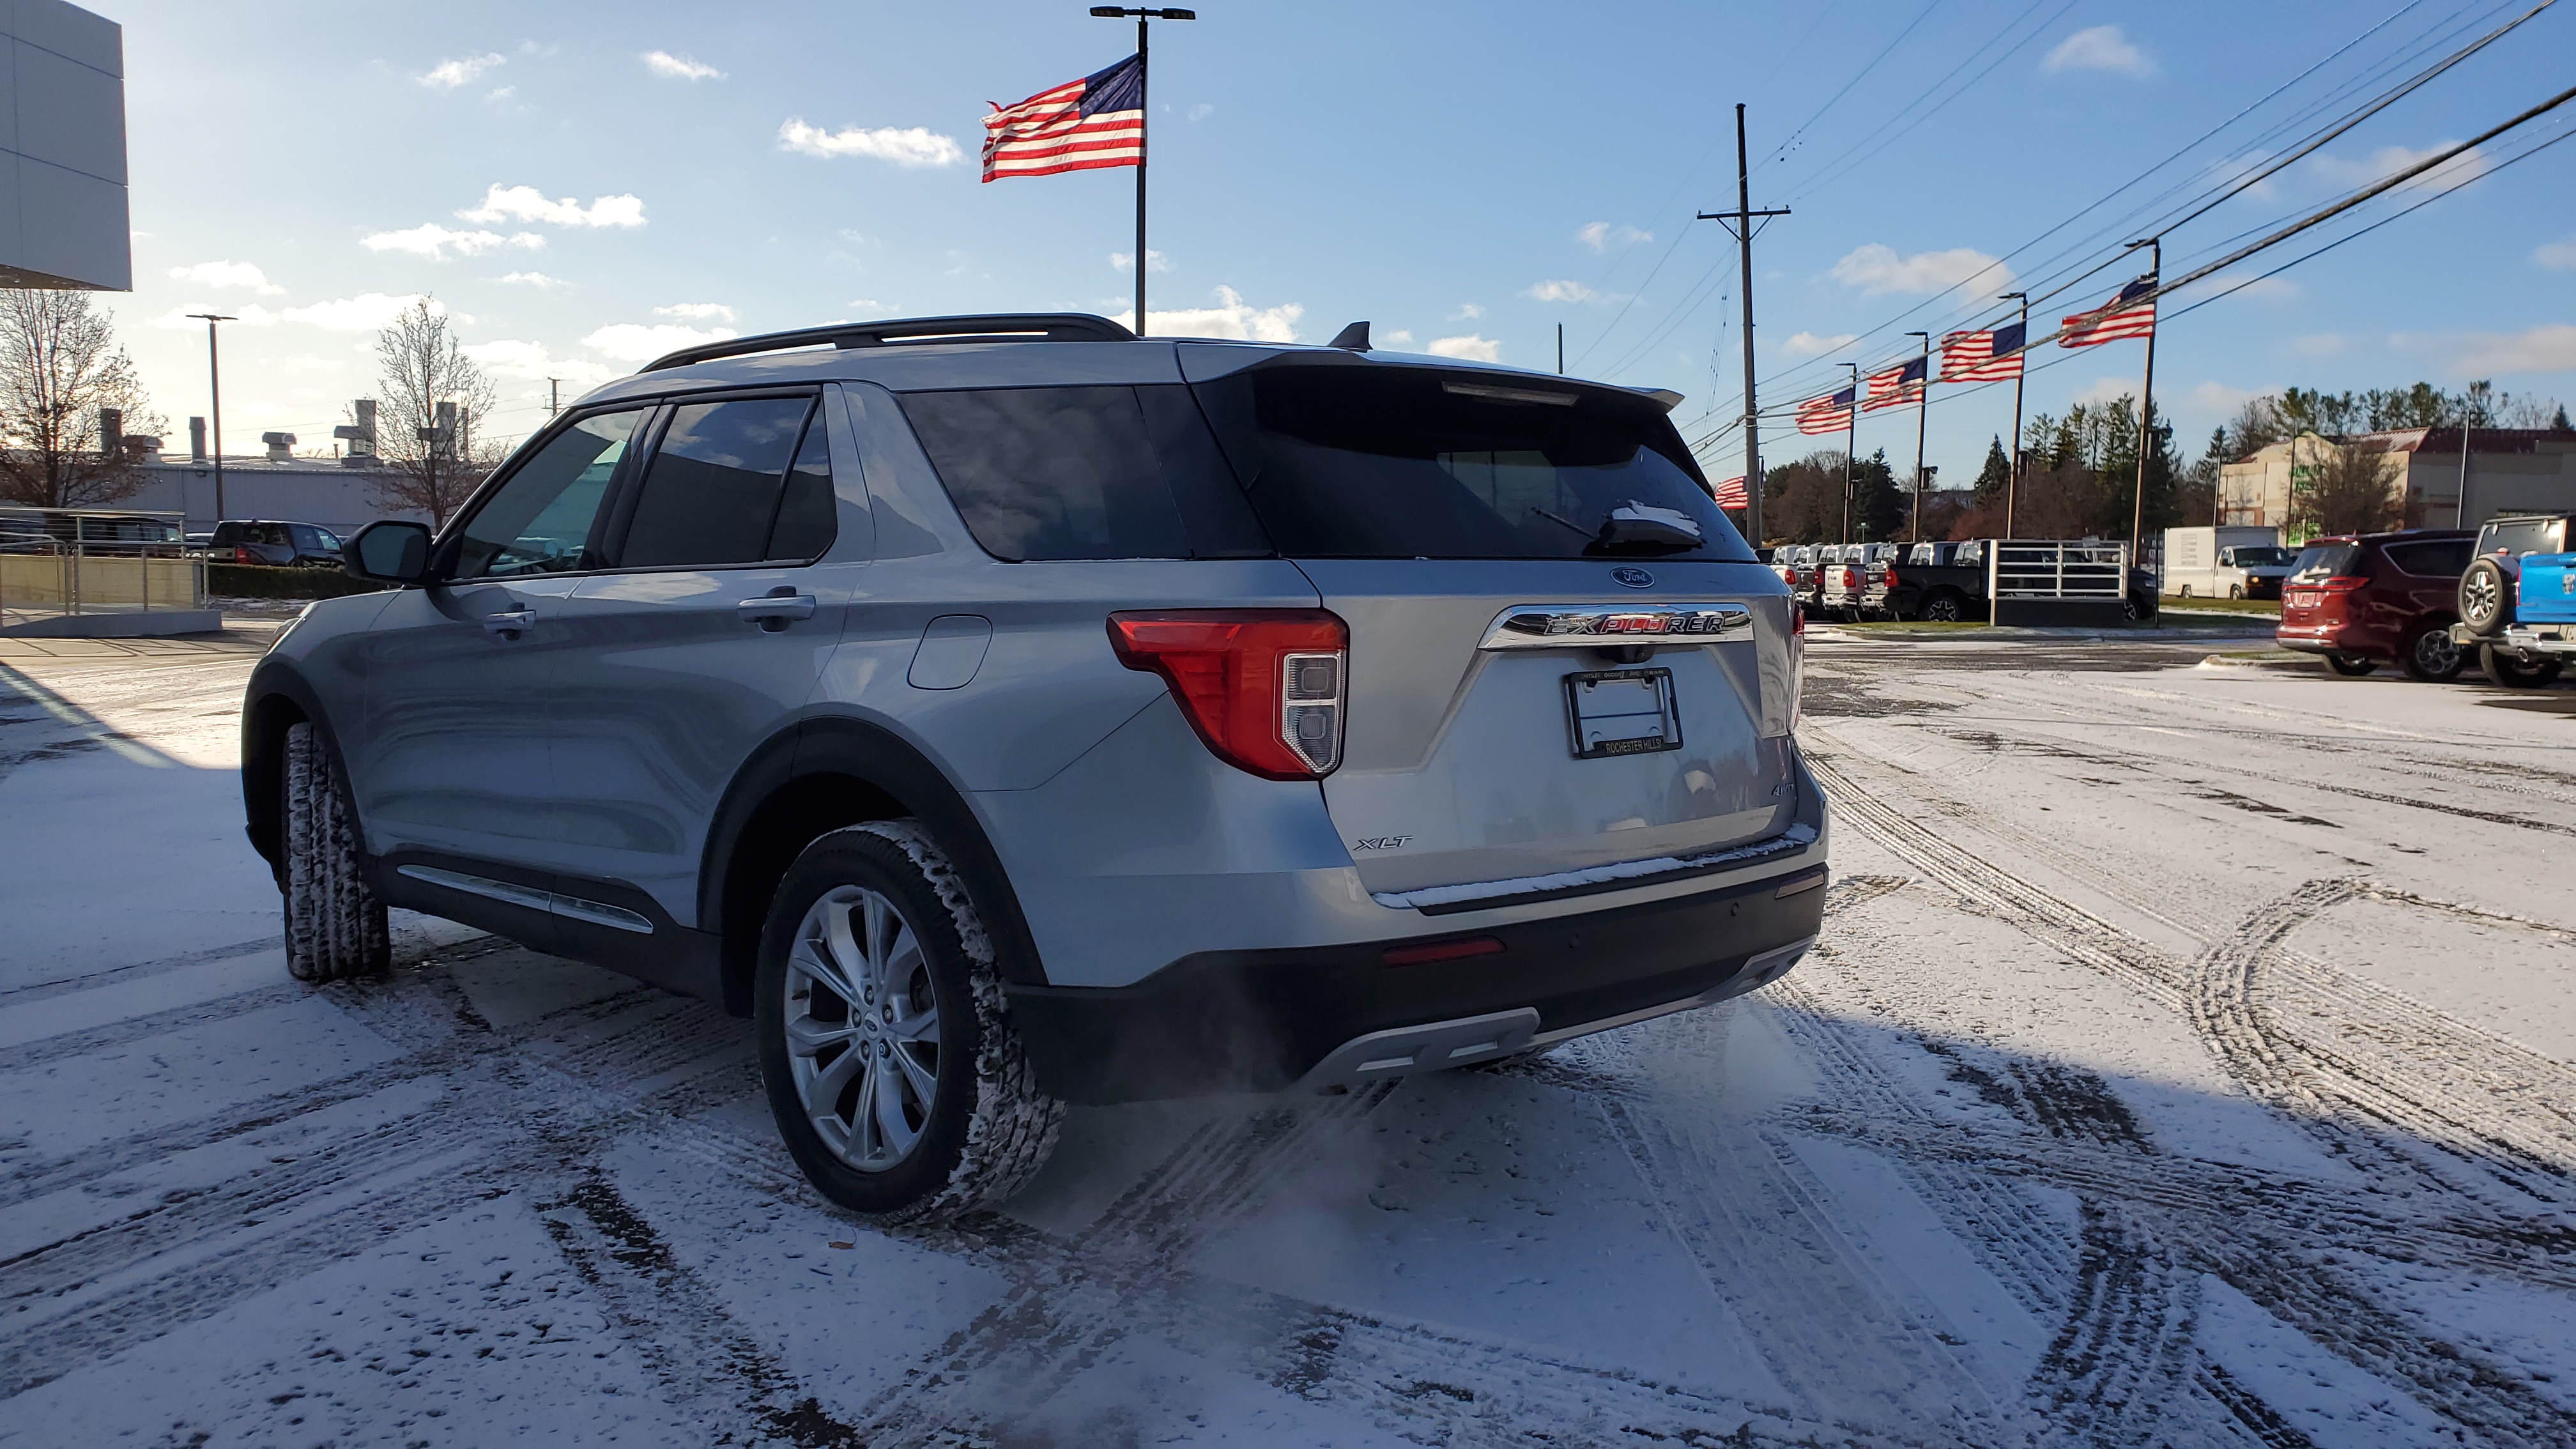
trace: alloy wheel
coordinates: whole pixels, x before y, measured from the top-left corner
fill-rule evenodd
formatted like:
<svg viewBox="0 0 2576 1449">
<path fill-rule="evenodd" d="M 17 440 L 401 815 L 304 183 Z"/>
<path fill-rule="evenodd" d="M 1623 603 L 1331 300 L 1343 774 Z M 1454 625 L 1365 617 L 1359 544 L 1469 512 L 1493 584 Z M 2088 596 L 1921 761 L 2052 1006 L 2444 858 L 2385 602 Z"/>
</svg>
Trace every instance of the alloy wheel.
<svg viewBox="0 0 2576 1449">
<path fill-rule="evenodd" d="M 2420 631 L 2415 640 L 2413 650 L 2414 661 L 2420 673 L 2433 678 L 2447 678 L 2460 672 L 2464 664 L 2459 647 L 2450 639 L 2448 630 L 2437 627 Z"/>
<path fill-rule="evenodd" d="M 826 893 L 806 912 L 788 961 L 784 1026 L 794 1085 L 807 1117 L 828 1148 L 847 1165 L 867 1173 L 889 1170 L 905 1160 L 921 1139 L 937 1102 L 941 1020 L 920 940 L 893 901 L 873 890 L 846 885 Z"/>
<path fill-rule="evenodd" d="M 2496 576 L 2490 572 L 2482 569 L 2470 571 L 2462 586 L 2461 607 L 2464 618 L 2473 628 L 2482 631 L 2491 626 L 2500 613 L 2500 592 Z"/>
</svg>

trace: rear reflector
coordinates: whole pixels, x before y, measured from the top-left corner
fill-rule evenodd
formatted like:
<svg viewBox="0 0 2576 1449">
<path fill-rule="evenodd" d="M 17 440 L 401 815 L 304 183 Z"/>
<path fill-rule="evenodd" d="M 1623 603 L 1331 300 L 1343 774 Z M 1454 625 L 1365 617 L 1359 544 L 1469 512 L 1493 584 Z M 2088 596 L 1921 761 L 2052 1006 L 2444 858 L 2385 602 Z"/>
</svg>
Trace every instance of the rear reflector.
<svg viewBox="0 0 2576 1449">
<path fill-rule="evenodd" d="M 1221 760 L 1264 778 L 1289 780 L 1321 778 L 1337 766 L 1342 737 L 1348 653 L 1346 625 L 1328 610 L 1246 610 L 1124 611 L 1108 616 L 1109 641 L 1126 667 L 1160 674 L 1201 739 Z"/>
<path fill-rule="evenodd" d="M 1827 885 L 1829 878 L 1828 869 L 1819 868 L 1810 872 L 1791 878 L 1778 886 L 1775 892 L 1775 899 L 1793 896 Z"/>
<path fill-rule="evenodd" d="M 1383 963 L 1393 966 L 1424 964 L 1503 953 L 1506 948 L 1503 942 L 1493 937 L 1475 937 L 1421 945 L 1389 948 L 1382 953 Z"/>
<path fill-rule="evenodd" d="M 2355 591 L 2367 585 L 2370 580 L 2365 576 L 2336 576 L 2323 579 L 2321 587 L 2329 593 L 2341 593 Z"/>
</svg>

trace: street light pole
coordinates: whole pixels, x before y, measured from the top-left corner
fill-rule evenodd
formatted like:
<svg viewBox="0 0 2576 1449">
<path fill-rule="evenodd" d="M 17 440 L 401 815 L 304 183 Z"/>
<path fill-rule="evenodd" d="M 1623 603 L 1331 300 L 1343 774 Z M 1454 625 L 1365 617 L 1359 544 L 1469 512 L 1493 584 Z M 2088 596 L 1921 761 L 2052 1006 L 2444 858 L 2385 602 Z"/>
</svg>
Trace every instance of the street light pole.
<svg viewBox="0 0 2576 1449">
<path fill-rule="evenodd" d="M 2129 566 L 2138 568 L 2143 542 L 2143 501 L 2153 435 L 2152 422 L 2152 393 L 2156 332 L 2151 324 L 2146 341 L 2139 427 L 2137 472 L 2129 553 Z M 2160 241 L 2159 237 L 2130 243 L 2130 251 L 2142 246 L 2151 249 L 2150 278 L 2161 284 Z"/>
<path fill-rule="evenodd" d="M 1146 287 L 1149 253 L 1147 247 L 1146 139 L 1150 114 L 1147 62 L 1150 20 L 1191 21 L 1197 18 L 1194 10 L 1173 8 L 1123 8 L 1116 6 L 1091 6 L 1089 14 L 1101 18 L 1134 18 L 1137 23 L 1137 53 L 1139 117 L 1136 171 L 1135 335 L 1146 335 Z"/>
<path fill-rule="evenodd" d="M 205 320 L 209 323 L 209 358 L 215 492 L 215 522 L 221 524 L 225 515 L 225 485 L 221 439 L 220 386 L 217 326 L 221 321 L 238 320 L 234 316 L 222 314 L 188 314 L 192 319 Z"/>
<path fill-rule="evenodd" d="M 1856 420 L 1860 405 L 1860 377 L 1856 363 L 1846 364 L 1851 373 L 1850 396 L 1847 415 L 1846 478 L 1844 493 L 1844 517 L 1841 542 L 1847 545 L 1852 542 L 1854 499 L 1856 481 Z"/>
<path fill-rule="evenodd" d="M 1909 542 L 1920 542 L 1920 516 L 1922 496 L 1925 485 L 1924 465 L 1925 435 L 1928 422 L 1929 372 L 1929 333 L 1922 330 L 1905 333 L 1924 339 L 1922 347 L 1923 375 L 1918 396 L 1918 438 L 1916 467 L 1911 485 L 1913 503 Z"/>
</svg>

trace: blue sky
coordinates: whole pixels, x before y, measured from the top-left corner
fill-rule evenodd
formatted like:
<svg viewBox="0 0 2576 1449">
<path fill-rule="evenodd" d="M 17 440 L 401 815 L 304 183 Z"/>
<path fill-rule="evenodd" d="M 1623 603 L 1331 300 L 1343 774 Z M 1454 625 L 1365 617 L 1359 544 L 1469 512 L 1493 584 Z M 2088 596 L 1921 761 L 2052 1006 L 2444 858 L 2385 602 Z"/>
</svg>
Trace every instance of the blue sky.
<svg viewBox="0 0 2576 1449">
<path fill-rule="evenodd" d="M 1993 317 L 1984 295 L 2114 259 L 2137 204 L 2279 152 L 2302 109 L 2418 66 L 2527 4 L 1834 0 L 1805 4 L 1203 4 L 1199 22 L 1156 27 L 1151 304 L 1158 329 L 1323 340 L 1352 318 L 1372 319 L 1380 343 L 1551 369 L 1561 322 L 1571 371 L 1688 394 L 1677 415 L 1696 437 L 1741 407 L 1735 264 L 1726 232 L 1690 214 L 1734 203 L 1732 104 L 1751 106 L 1755 204 L 1793 207 L 1757 243 L 1757 339 L 1767 404 L 1822 389 L 1840 361 L 1884 362 L 1933 332 Z M 96 7 L 125 27 L 136 291 L 108 299 L 174 435 L 207 407 L 203 327 L 176 314 L 226 310 L 226 442 L 241 453 L 272 428 L 324 446 L 346 399 L 373 393 L 369 332 L 403 298 L 432 295 L 501 383 L 503 434 L 540 423 L 549 374 L 572 395 L 691 337 L 886 315 L 1128 307 L 1133 243 L 1129 171 L 978 183 L 979 115 L 1129 54 L 1133 27 L 1088 17 L 1082 2 L 442 5 L 124 3 Z M 2512 391 L 2576 397 L 2576 144 L 2547 150 L 2271 281 L 2175 317 L 2217 283 L 2168 302 L 2156 391 L 2191 448 L 2247 395 L 2286 384 L 2341 388 L 2490 376 Z M 2576 6 L 2550 13 L 2251 192 L 2170 233 L 2167 273 L 2556 92 L 2576 51 Z M 2010 389 L 1935 389 L 1928 456 L 1962 483 L 2010 417 Z M 2032 412 L 2136 387 L 2140 343 L 2052 354 L 2028 383 Z M 2024 251 L 2025 245 L 2321 60 L 2324 67 L 2110 205 Z M 1868 415 L 1860 441 L 1910 463 L 1912 415 Z M 2033 312 L 2050 320 L 2101 300 L 2129 270 L 2118 263 Z M 2576 125 L 2575 105 L 2480 153 L 2482 167 Z M 2427 195 L 2415 189 L 2363 209 L 2326 241 Z M 1765 450 L 1777 462 L 1807 444 L 1775 422 Z M 1708 449 L 1713 473 L 1737 471 L 1731 434 Z"/>
</svg>

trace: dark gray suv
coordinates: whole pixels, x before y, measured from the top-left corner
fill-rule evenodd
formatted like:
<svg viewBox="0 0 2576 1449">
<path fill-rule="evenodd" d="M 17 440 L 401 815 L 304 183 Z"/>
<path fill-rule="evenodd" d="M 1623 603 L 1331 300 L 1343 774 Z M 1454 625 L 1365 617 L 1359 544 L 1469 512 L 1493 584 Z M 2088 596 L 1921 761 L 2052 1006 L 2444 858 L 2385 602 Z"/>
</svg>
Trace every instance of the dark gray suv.
<svg viewBox="0 0 2576 1449">
<path fill-rule="evenodd" d="M 1007 1197 L 1045 1160 L 1064 1106 L 1238 1090 L 1332 1092 L 1407 1073 L 1493 1060 L 1746 992 L 1785 973 L 1817 934 L 1826 880 L 1826 808 L 1793 743 L 1802 639 L 1784 586 L 1729 527 L 1656 394 L 1367 349 L 1137 338 L 1102 318 L 1053 315 L 840 326 L 693 347 L 588 396 L 519 449 L 442 532 L 379 522 L 349 541 L 350 570 L 399 588 L 315 604 L 255 670 L 244 707 L 248 832 L 282 885 L 292 969 L 315 981 L 382 968 L 388 903 L 473 924 L 751 1015 L 781 1133 L 818 1188 L 881 1221 L 950 1215 Z"/>
</svg>

